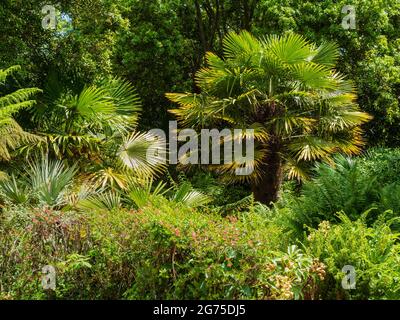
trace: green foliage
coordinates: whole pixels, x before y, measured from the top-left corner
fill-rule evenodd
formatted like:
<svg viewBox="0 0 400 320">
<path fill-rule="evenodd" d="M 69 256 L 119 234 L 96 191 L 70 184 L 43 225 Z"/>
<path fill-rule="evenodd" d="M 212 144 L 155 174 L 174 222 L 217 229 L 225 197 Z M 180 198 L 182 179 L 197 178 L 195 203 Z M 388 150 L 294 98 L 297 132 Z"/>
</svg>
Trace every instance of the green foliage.
<svg viewBox="0 0 400 320">
<path fill-rule="evenodd" d="M 399 134 L 398 130 L 399 120 L 400 68 L 399 31 L 400 25 L 400 5 L 398 1 L 390 0 L 372 0 L 368 1 L 360 0 L 345 1 L 347 0 L 306 1 L 284 0 L 286 1 L 260 0 L 258 4 L 252 25 L 255 34 L 260 35 L 271 33 L 280 34 L 290 32 L 300 33 L 315 42 L 328 41 L 335 41 L 341 49 L 338 66 L 338 70 L 348 75 L 355 83 L 359 97 L 358 101 L 363 110 L 373 115 L 374 119 L 366 126 L 366 131 L 371 144 L 378 145 L 397 146 L 399 142 Z M 353 5 L 356 11 L 356 29 L 345 30 L 341 24 L 347 13 L 342 13 L 342 8 L 347 5 Z"/>
<path fill-rule="evenodd" d="M 15 174 L 0 183 L 0 192 L 8 204 L 39 204 L 52 207 L 61 207 L 66 204 L 67 194 L 73 182 L 73 179 L 77 171 L 75 166 L 69 167 L 59 160 L 52 160 L 45 156 L 28 163 L 19 174 L 17 179 Z"/>
<path fill-rule="evenodd" d="M 141 107 L 141 102 L 134 87 L 130 82 L 117 77 L 111 77 L 85 87 L 79 92 L 75 93 L 67 88 L 59 87 L 56 82 L 45 93 L 45 98 L 41 103 L 40 107 L 32 110 L 33 120 L 36 125 L 35 132 L 44 138 L 36 144 L 18 149 L 20 153 L 29 156 L 39 150 L 78 167 L 81 174 L 97 188 L 126 189 L 130 175 L 136 178 L 149 178 L 161 173 L 165 168 L 162 156 L 165 152 L 165 141 L 157 141 L 153 134 L 135 132 Z"/>
<path fill-rule="evenodd" d="M 321 221 L 338 222 L 336 212 L 344 211 L 351 220 L 357 220 L 362 212 L 373 209 L 367 220 L 371 224 L 377 219 L 377 213 L 392 209 L 391 217 L 400 215 L 399 190 L 400 186 L 396 172 L 398 164 L 398 150 L 376 149 L 371 151 L 364 157 L 352 159 L 341 156 L 336 157 L 333 166 L 326 164 L 316 166 L 313 179 L 304 183 L 300 197 L 292 192 L 283 193 L 280 203 L 276 206 L 275 211 L 282 219 L 285 224 L 301 238 L 306 226 L 316 228 Z M 393 227 L 398 228 L 398 224 L 394 223 Z"/>
<path fill-rule="evenodd" d="M 378 148 L 370 148 L 362 158 L 358 159 L 358 165 L 363 174 L 369 175 L 373 175 L 376 179 L 379 184 L 383 185 L 387 185 L 395 183 L 400 183 L 400 149 Z"/>
<path fill-rule="evenodd" d="M 225 183 L 222 183 L 218 176 L 211 174 L 213 173 L 199 171 L 192 176 L 186 177 L 183 181 L 190 181 L 194 188 L 199 190 L 211 197 L 212 201 L 209 206 L 221 207 L 229 205 L 234 203 L 239 202 L 248 197 L 251 193 L 248 186 L 239 184 L 232 187 Z M 235 210 L 240 209 L 236 206 L 233 206 Z"/>
<path fill-rule="evenodd" d="M 194 190 L 190 183 L 185 182 L 179 185 L 175 191 L 171 201 L 173 201 L 177 203 L 182 203 L 188 206 L 193 207 L 203 206 L 211 202 L 211 198 L 206 195 L 202 194 L 200 191 Z"/>
<path fill-rule="evenodd" d="M 30 194 L 28 189 L 26 185 L 17 183 L 17 181 L 15 175 L 13 174 L 8 178 L 2 181 L 0 181 L 0 188 L 2 196 L 6 199 L 6 201 L 10 202 L 14 204 L 22 204 L 28 202 Z"/>
<path fill-rule="evenodd" d="M 0 11 L 0 137 L 0 175 L 0 299 L 400 299 L 399 271 L 400 189 L 400 150 L 386 148 L 399 145 L 400 104 L 400 2 L 392 0 L 313 1 L 275 0 L 61 0 L 56 6 L 57 26 L 55 30 L 42 28 L 42 2 L 35 0 L 2 0 Z M 179 105 L 173 112 L 184 126 L 196 128 L 253 128 L 256 147 L 253 176 L 235 186 L 233 171 L 244 164 L 212 167 L 212 173 L 193 166 L 183 173 L 163 164 L 167 143 L 137 129 L 166 128 L 169 104 L 164 92 L 186 92 L 167 96 Z M 52 264 L 57 272 L 56 292 L 41 289 L 42 267 Z M 345 30 L 341 25 L 343 5 L 356 6 L 356 30 Z M 353 265 L 356 270 L 356 290 L 342 290 L 343 265 Z M 333 154 L 359 154 L 365 142 L 385 147 L 367 150 L 363 156 L 354 159 Z M 299 181 L 282 182 L 284 170 Z M 268 204 L 277 200 L 272 209 L 254 200 Z M 159 180 L 167 168 L 171 174 Z"/>
<path fill-rule="evenodd" d="M 307 164 L 317 161 L 329 161 L 332 155 L 339 152 L 350 155 L 359 153 L 364 143 L 362 138 L 360 126 L 371 119 L 369 115 L 360 111 L 355 101 L 356 94 L 351 82 L 333 69 L 339 56 L 339 50 L 335 44 L 326 42 L 318 46 L 307 41 L 304 37 L 294 34 L 279 36 L 270 35 L 263 38 L 256 38 L 248 32 L 243 31 L 238 34 L 231 32 L 223 39 L 224 59 L 211 52 L 206 53 L 207 66 L 196 73 L 196 82 L 202 93 L 168 93 L 167 97 L 179 106 L 171 111 L 183 127 L 205 127 L 252 128 L 255 142 L 254 157 L 249 161 L 209 166 L 211 169 L 222 175 L 229 181 L 246 181 L 259 188 L 271 188 L 260 196 L 255 191 L 255 199 L 269 204 L 268 200 L 275 201 L 277 192 L 280 186 L 282 165 L 286 168 L 290 178 L 304 179 L 307 175 Z M 253 170 L 247 175 L 236 175 L 237 170 L 245 166 L 249 167 Z M 235 141 L 242 141 L 248 133 L 235 135 Z"/>
<path fill-rule="evenodd" d="M 39 140 L 39 138 L 23 130 L 13 117 L 17 113 L 34 105 L 37 101 L 29 99 L 34 95 L 42 91 L 36 88 L 26 88 L 24 89 L 20 89 L 0 97 L 0 160 L 4 161 L 5 159 L 7 161 L 11 159 L 10 150 L 14 150 L 24 144 Z M 0 69 L 0 85 L 4 86 L 8 76 L 20 70 L 20 66 L 14 66 L 7 69 Z"/>
<path fill-rule="evenodd" d="M 24 79 L 28 78 L 30 83 L 34 83 L 39 86 L 39 81 L 45 69 L 45 63 L 46 51 L 36 49 L 40 47 L 45 48 L 49 43 L 49 32 L 44 30 L 41 25 L 41 9 L 37 0 L 30 0 L 21 2 L 10 0 L 4 0 L 0 9 L 0 18 L 3 22 L 0 27 L 0 37 L 2 47 L 0 51 L 0 68 L 6 68 L 12 65 L 19 65 L 23 66 L 22 75 Z M 26 32 L 27 29 L 31 32 Z"/>
<path fill-rule="evenodd" d="M 235 218 L 223 218 L 214 214 L 204 214 L 189 208 L 160 199 L 157 203 L 142 208 L 136 211 L 118 210 L 79 214 L 72 212 L 61 212 L 44 209 L 27 210 L 20 208 L 8 209 L 0 217 L 0 274 L 2 295 L 15 299 L 44 299 L 48 294 L 40 287 L 41 270 L 44 265 L 53 265 L 57 272 L 57 286 L 53 297 L 60 299 L 229 299 L 235 298 L 296 299 L 312 295 L 323 274 L 317 266 L 322 267 L 318 262 L 297 248 L 284 242 L 275 226 L 269 225 L 262 215 L 251 213 Z M 16 246 L 15 237 L 19 239 Z"/>
<path fill-rule="evenodd" d="M 315 178 L 310 181 L 305 183 L 300 198 L 295 197 L 290 200 L 292 202 L 289 206 L 293 212 L 293 219 L 298 223 L 306 225 L 316 227 L 322 220 L 337 221 L 336 213 L 343 210 L 350 218 L 354 220 L 358 218 L 360 213 L 368 209 L 373 203 L 373 199 L 377 198 L 375 180 L 370 176 L 363 174 L 358 168 L 356 161 L 345 157 L 337 157 L 333 167 L 326 164 L 319 165 L 315 171 Z"/>
<path fill-rule="evenodd" d="M 81 199 L 77 202 L 76 207 L 81 210 L 97 210 L 95 211 L 104 210 L 110 210 L 117 209 L 121 208 L 122 204 L 121 197 L 118 193 L 111 191 L 90 195 Z"/>
<path fill-rule="evenodd" d="M 122 144 L 118 152 L 118 155 L 124 166 L 130 169 L 142 178 L 154 176 L 164 171 L 166 167 L 165 161 L 167 152 L 166 145 L 166 141 L 160 140 L 150 132 L 145 133 L 134 133 L 124 139 Z"/>
<path fill-rule="evenodd" d="M 85 219 L 69 212 L 56 212 L 43 208 L 30 211 L 21 207 L 17 207 L 6 211 L 0 215 L 1 223 L 0 231 L 1 243 L 0 273 L 1 289 L 1 294 L 11 298 L 30 299 L 46 299 L 52 295 L 41 288 L 42 268 L 47 265 L 60 266 L 59 270 L 63 270 L 62 276 L 57 279 L 60 291 L 65 293 L 71 274 L 76 280 L 76 291 L 72 294 L 79 298 L 82 283 L 79 275 L 82 271 L 75 268 L 64 268 L 71 264 L 71 255 L 81 253 L 88 248 L 89 242 L 81 241 L 86 238 L 87 229 L 84 223 Z"/>
<path fill-rule="evenodd" d="M 165 183 L 159 182 L 153 189 L 153 181 L 147 180 L 141 185 L 132 185 L 129 189 L 129 199 L 134 203 L 137 208 L 140 208 L 149 204 L 159 201 L 162 199 L 166 200 L 167 199 L 173 203 L 179 203 L 187 207 L 194 208 L 200 207 L 205 205 L 212 201 L 210 197 L 198 190 L 194 189 L 192 185 L 188 182 L 182 182 L 179 184 L 175 184 L 172 188 L 167 188 Z"/>
<path fill-rule="evenodd" d="M 141 104 L 133 86 L 128 82 L 119 78 L 111 78 L 103 81 L 98 85 L 90 85 L 77 94 L 62 91 L 56 94 L 47 91 L 45 95 L 60 96 L 54 100 L 50 98 L 43 103 L 39 108 L 32 110 L 38 133 L 46 137 L 49 150 L 59 158 L 68 157 L 76 161 L 81 157 L 97 157 L 102 145 L 113 139 L 114 144 L 119 136 L 132 130 L 137 122 L 138 113 L 141 109 Z"/>
<path fill-rule="evenodd" d="M 31 186 L 33 192 L 36 196 L 40 203 L 43 203 L 49 206 L 58 206 L 62 205 L 67 191 L 72 182 L 73 178 L 77 171 L 75 166 L 67 167 L 60 161 L 49 160 L 46 156 L 42 160 L 31 163 L 27 169 L 27 177 L 29 186 Z"/>
<path fill-rule="evenodd" d="M 146 205 L 150 202 L 155 198 L 164 196 L 168 190 L 165 183 L 160 182 L 153 188 L 153 180 L 149 180 L 140 185 L 131 185 L 129 193 L 129 199 L 139 208 L 140 208 Z"/>
<path fill-rule="evenodd" d="M 326 221 L 321 223 L 317 230 L 312 230 L 305 244 L 307 253 L 321 260 L 326 266 L 327 280 L 320 288 L 321 298 L 327 299 L 400 299 L 400 287 L 399 278 L 400 274 L 399 261 L 400 247 L 398 243 L 398 235 L 391 232 L 390 225 L 380 222 L 371 227 L 367 226 L 364 219 L 366 214 L 360 220 L 353 222 L 344 214 L 339 214 L 341 224 L 333 225 Z M 356 288 L 351 290 L 344 290 L 341 284 L 345 274 L 341 269 L 347 265 L 354 266 L 356 273 Z"/>
<path fill-rule="evenodd" d="M 44 30 L 41 26 L 42 15 L 40 3 L 36 0 L 18 1 L 4 0 L 0 13 L 0 19 L 5 22 L 0 26 L 0 35 L 3 48 L 0 52 L 0 69 L 17 64 L 24 66 L 23 82 L 27 84 L 42 87 L 51 82 L 51 74 L 72 86 L 81 88 L 87 83 L 113 73 L 134 81 L 149 113 L 144 115 L 142 126 L 146 128 L 163 126 L 168 118 L 167 111 L 168 103 L 164 97 L 164 92 L 183 92 L 193 89 L 194 74 L 203 64 L 203 54 L 208 51 L 222 52 L 222 39 L 230 31 L 248 30 L 258 36 L 269 34 L 299 33 L 316 43 L 335 41 L 341 49 L 337 69 L 356 82 L 360 106 L 375 117 L 367 127 L 368 139 L 375 144 L 398 145 L 399 101 L 399 69 L 400 63 L 399 48 L 400 6 L 396 0 L 352 0 L 349 4 L 347 0 L 305 1 L 283 0 L 190 0 L 170 0 L 158 1 L 120 0 L 62 1 L 56 6 L 59 23 L 58 30 Z M 356 30 L 346 30 L 340 25 L 344 16 L 341 9 L 347 5 L 353 5 L 356 10 Z M 66 15 L 70 22 L 66 22 Z"/>
</svg>

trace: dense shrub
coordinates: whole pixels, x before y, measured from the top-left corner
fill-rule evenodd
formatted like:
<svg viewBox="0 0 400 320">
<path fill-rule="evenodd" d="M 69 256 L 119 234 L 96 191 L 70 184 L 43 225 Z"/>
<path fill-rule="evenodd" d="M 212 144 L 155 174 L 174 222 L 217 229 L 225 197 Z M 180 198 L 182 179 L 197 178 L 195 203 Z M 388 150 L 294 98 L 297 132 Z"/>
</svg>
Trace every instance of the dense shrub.
<svg viewBox="0 0 400 320">
<path fill-rule="evenodd" d="M 194 187 L 199 190 L 210 196 L 213 200 L 210 204 L 210 206 L 217 207 L 221 207 L 229 205 L 233 203 L 237 203 L 247 197 L 251 194 L 250 187 L 249 185 L 242 185 L 238 184 L 233 186 L 222 182 L 222 181 L 209 172 L 197 172 L 190 180 Z"/>
<path fill-rule="evenodd" d="M 43 299 L 47 297 L 63 299 L 235 299 L 288 299 L 313 298 L 318 283 L 325 273 L 323 265 L 285 241 L 279 228 L 268 223 L 264 216 L 254 211 L 235 217 L 224 218 L 215 214 L 205 214 L 160 199 L 137 211 L 118 210 L 111 212 L 105 210 L 91 213 L 59 212 L 45 209 L 29 211 L 22 209 L 10 208 L 1 215 L 0 232 L 0 265 L 1 295 L 12 299 L 21 298 Z M 47 293 L 41 288 L 42 267 L 46 265 L 53 265 L 57 271 L 57 286 L 54 294 Z"/>
<path fill-rule="evenodd" d="M 365 222 L 366 214 L 357 221 L 353 222 L 343 214 L 338 214 L 342 222 L 338 225 L 333 225 L 327 221 L 321 222 L 318 229 L 311 232 L 306 242 L 306 252 L 311 255 L 320 259 L 327 267 L 326 281 L 320 286 L 320 298 L 331 299 L 400 299 L 400 246 L 397 242 L 398 235 L 392 233 L 388 224 L 379 221 L 372 227 L 368 227 Z M 355 289 L 345 291 L 342 286 L 344 275 L 342 268 L 347 265 L 353 266 L 355 270 Z"/>
<path fill-rule="evenodd" d="M 400 149 L 367 149 L 373 146 L 400 147 L 400 0 L 327 0 L 323 1 L 239 0 L 202 1 L 172 0 L 60 0 L 47 15 L 43 0 L 1 0 L 0 15 L 0 120 L 0 299 L 389 299 L 400 299 L 399 235 L 400 229 Z M 182 129 L 232 128 L 255 129 L 220 142 L 235 142 L 234 158 L 247 137 L 255 138 L 253 161 L 187 166 L 164 163 L 164 146 L 174 150 L 171 134 L 167 142 L 141 130 L 159 128 L 167 130 L 169 120 L 179 120 Z M 344 264 L 356 268 L 356 290 L 345 290 L 342 286 Z M 44 290 L 42 282 L 45 267 L 56 268 L 56 290 Z M 340 24 L 349 17 L 344 6 L 350 5 L 356 10 L 355 29 Z M 255 170 L 251 175 L 237 176 L 237 170 L 245 164 Z M 357 155 L 366 152 L 358 158 L 339 157 L 332 159 L 334 154 Z M 298 181 L 283 181 L 283 173 Z M 187 157 L 178 151 L 180 161 Z M 179 136 L 179 146 L 186 142 Z M 191 147 L 187 156 L 195 155 Z"/>
<path fill-rule="evenodd" d="M 71 269 L 76 269 L 75 276 L 72 283 L 79 284 L 80 279 L 79 275 L 80 271 L 74 260 L 79 254 L 83 254 L 89 250 L 91 243 L 86 237 L 88 233 L 88 225 L 84 216 L 66 212 L 57 212 L 46 209 L 29 210 L 22 208 L 9 208 L 0 215 L 0 270 L 1 292 L 13 298 L 31 299 L 39 299 L 46 298 L 47 294 L 43 290 L 39 290 L 40 286 L 42 268 L 47 265 L 63 266 L 62 276 L 58 278 L 59 290 L 64 290 L 64 282 L 68 280 Z M 76 298 L 80 297 L 79 287 L 75 287 L 74 293 Z"/>
<path fill-rule="evenodd" d="M 320 164 L 316 167 L 313 179 L 304 183 L 300 196 L 292 192 L 284 193 L 280 202 L 276 206 L 275 211 L 285 225 L 300 238 L 306 230 L 305 226 L 316 228 L 323 220 L 335 223 L 339 222 L 336 212 L 344 211 L 351 220 L 357 220 L 361 213 L 373 208 L 367 220 L 367 224 L 372 224 L 376 219 L 379 213 L 388 210 L 394 211 L 389 218 L 400 214 L 400 169 L 399 164 L 400 154 L 398 150 L 376 149 L 370 151 L 366 156 L 358 158 L 351 158 L 340 156 L 336 157 L 334 165 Z M 398 229 L 398 222 L 391 227 Z"/>
<path fill-rule="evenodd" d="M 400 183 L 400 149 L 374 148 L 375 149 L 370 149 L 366 152 L 365 156 L 358 159 L 359 166 L 361 171 L 367 175 L 371 175 L 375 177 L 378 183 L 382 185 L 387 185 L 395 183 Z"/>
</svg>

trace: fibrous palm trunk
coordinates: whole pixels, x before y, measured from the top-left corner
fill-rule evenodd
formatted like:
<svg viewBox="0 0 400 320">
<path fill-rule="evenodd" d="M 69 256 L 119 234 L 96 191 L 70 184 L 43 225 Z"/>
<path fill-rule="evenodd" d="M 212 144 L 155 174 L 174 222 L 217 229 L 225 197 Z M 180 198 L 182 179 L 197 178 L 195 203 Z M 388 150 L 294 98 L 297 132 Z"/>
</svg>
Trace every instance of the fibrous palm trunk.
<svg viewBox="0 0 400 320">
<path fill-rule="evenodd" d="M 252 185 L 252 190 L 255 200 L 260 202 L 269 206 L 272 203 L 278 201 L 278 195 L 280 187 L 282 183 L 283 173 L 282 166 L 283 168 L 282 160 L 279 151 L 279 144 L 274 144 L 269 146 L 269 151 L 265 158 L 261 167 L 261 176 L 260 180 Z"/>
</svg>

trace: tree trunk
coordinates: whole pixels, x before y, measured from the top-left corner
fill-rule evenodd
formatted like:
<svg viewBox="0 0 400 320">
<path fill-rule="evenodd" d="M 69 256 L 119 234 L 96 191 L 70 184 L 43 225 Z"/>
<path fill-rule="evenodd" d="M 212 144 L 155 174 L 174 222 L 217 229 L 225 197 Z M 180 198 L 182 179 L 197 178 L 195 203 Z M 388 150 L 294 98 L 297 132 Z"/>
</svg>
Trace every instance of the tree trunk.
<svg viewBox="0 0 400 320">
<path fill-rule="evenodd" d="M 256 184 L 252 184 L 252 189 L 255 200 L 269 206 L 274 202 L 278 201 L 278 193 L 281 186 L 283 177 L 282 164 L 282 160 L 279 153 L 279 149 L 276 145 L 269 149 L 271 150 L 266 157 L 261 168 L 262 170 L 262 175 L 260 181 Z"/>
<path fill-rule="evenodd" d="M 195 3 L 196 13 L 196 17 L 198 25 L 199 31 L 199 36 L 202 48 L 204 52 L 203 53 L 204 55 L 207 50 L 208 50 L 207 45 L 205 34 L 204 26 L 202 17 L 201 8 L 199 3 L 198 0 L 195 0 L 194 3 Z"/>
</svg>

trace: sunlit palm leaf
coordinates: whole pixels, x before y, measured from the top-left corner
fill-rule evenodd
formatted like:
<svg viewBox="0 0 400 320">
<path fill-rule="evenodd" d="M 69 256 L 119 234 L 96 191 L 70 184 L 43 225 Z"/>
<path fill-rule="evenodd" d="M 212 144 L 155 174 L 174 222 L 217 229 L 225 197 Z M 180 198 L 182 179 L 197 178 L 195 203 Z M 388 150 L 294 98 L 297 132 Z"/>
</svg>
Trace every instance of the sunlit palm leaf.
<svg viewBox="0 0 400 320">
<path fill-rule="evenodd" d="M 79 201 L 76 206 L 78 209 L 87 211 L 94 210 L 105 210 L 109 211 L 121 208 L 122 206 L 121 196 L 117 193 L 112 191 L 108 191 L 110 192 L 105 192 L 100 194 L 91 196 L 85 199 Z"/>
<path fill-rule="evenodd" d="M 90 177 L 89 181 L 97 188 L 104 188 L 102 189 L 108 188 L 113 189 L 117 188 L 122 189 L 126 189 L 127 185 L 127 172 L 120 172 L 114 168 L 105 168 L 96 172 Z"/>
<path fill-rule="evenodd" d="M 28 189 L 24 183 L 18 183 L 17 180 L 14 175 L 10 175 L 12 176 L 7 179 L 1 179 L 0 182 L 0 192 L 3 197 L 8 201 L 12 202 L 14 204 L 22 204 L 26 203 L 29 199 L 30 194 L 29 193 Z"/>
<path fill-rule="evenodd" d="M 133 171 L 138 175 L 146 177 L 153 176 L 162 172 L 166 166 L 166 142 L 150 133 L 134 133 L 125 139 L 119 151 L 119 156 L 125 166 Z"/>
<path fill-rule="evenodd" d="M 171 199 L 171 200 L 176 202 L 185 204 L 186 206 L 193 207 L 199 207 L 207 204 L 213 200 L 208 196 L 199 191 L 192 188 L 192 186 L 188 183 L 181 183 L 183 184 L 179 185 L 175 193 Z"/>
</svg>

